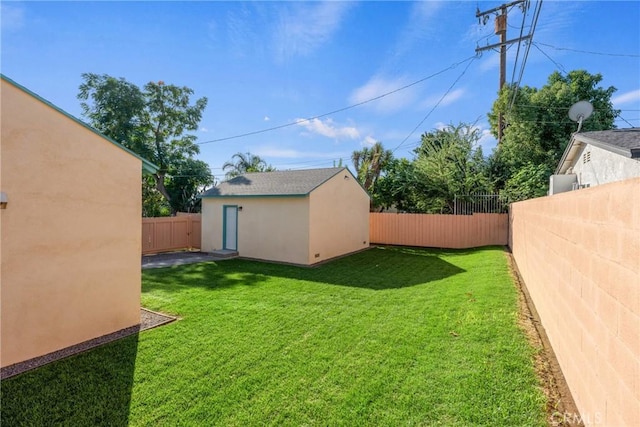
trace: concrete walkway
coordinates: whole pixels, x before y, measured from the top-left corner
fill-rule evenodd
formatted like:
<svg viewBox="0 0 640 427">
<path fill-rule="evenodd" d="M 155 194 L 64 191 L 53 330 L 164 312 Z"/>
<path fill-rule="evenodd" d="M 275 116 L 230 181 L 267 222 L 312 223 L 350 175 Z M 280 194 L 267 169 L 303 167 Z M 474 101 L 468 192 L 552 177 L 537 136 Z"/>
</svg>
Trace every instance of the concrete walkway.
<svg viewBox="0 0 640 427">
<path fill-rule="evenodd" d="M 195 263 L 213 261 L 219 261 L 231 258 L 228 256 L 224 256 L 227 254 L 217 253 L 189 252 L 183 251 L 183 252 L 161 253 L 163 254 L 146 255 L 142 256 L 142 269 L 162 268 Z"/>
</svg>

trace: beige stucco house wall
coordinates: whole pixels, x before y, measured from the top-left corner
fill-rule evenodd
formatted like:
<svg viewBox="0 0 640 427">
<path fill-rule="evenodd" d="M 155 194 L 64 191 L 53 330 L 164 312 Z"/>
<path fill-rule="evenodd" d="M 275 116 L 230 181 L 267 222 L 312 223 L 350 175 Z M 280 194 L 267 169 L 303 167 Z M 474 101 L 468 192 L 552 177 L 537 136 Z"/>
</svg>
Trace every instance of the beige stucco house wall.
<svg viewBox="0 0 640 427">
<path fill-rule="evenodd" d="M 342 172 L 337 174 L 309 194 L 309 254 L 308 263 L 310 264 L 366 248 L 369 244 L 369 216 L 370 200 L 368 195 L 362 188 L 354 177 L 346 169 Z"/>
<path fill-rule="evenodd" d="M 1 366 L 5 367 L 138 324 L 140 319 L 141 187 L 141 167 L 154 168 L 151 164 L 136 157 L 123 148 L 2 75 L 1 85 L 0 191 L 7 196 L 7 204 L 0 212 L 0 254 Z"/>
<path fill-rule="evenodd" d="M 216 199 L 203 199 L 202 210 L 202 245 L 201 250 L 207 252 L 223 249 L 223 206 L 242 206 L 242 210 L 238 212 L 238 241 L 237 250 L 243 257 L 300 264 L 308 264 L 309 240 L 308 232 L 309 218 L 309 210 L 308 197 L 262 197 L 226 198 Z"/>
<path fill-rule="evenodd" d="M 287 171 L 247 174 L 222 184 L 202 195 L 202 250 L 209 252 L 229 248 L 224 242 L 225 224 L 224 212 L 225 206 L 236 207 L 237 223 L 237 249 L 238 254 L 243 257 L 298 264 L 309 265 L 366 248 L 369 244 L 369 197 L 346 167 L 301 171 Z M 233 183 L 237 180 L 239 184 L 236 189 Z"/>
</svg>

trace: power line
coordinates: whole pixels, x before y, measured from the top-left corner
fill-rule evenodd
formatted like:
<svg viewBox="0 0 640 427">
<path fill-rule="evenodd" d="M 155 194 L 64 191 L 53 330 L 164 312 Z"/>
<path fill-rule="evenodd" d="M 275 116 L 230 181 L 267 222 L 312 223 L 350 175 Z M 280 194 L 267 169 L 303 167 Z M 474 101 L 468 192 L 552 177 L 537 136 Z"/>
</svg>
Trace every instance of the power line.
<svg viewBox="0 0 640 427">
<path fill-rule="evenodd" d="M 624 118 L 620 116 L 618 116 L 618 118 L 628 124 L 629 126 L 634 127 L 629 121 Z"/>
<path fill-rule="evenodd" d="M 417 125 L 413 129 L 392 151 L 393 152 L 397 151 L 413 134 L 427 119 L 432 113 L 436 109 L 457 83 L 464 75 L 477 56 L 469 58 L 471 59 L 465 68 L 459 76 L 455 80 L 439 100 Z"/>
<path fill-rule="evenodd" d="M 537 43 L 533 43 L 533 45 L 557 67 L 559 71 L 566 75 L 568 73 L 567 72 L 562 65 L 557 62 L 539 47 Z"/>
<path fill-rule="evenodd" d="M 521 25 L 520 29 L 519 40 L 517 46 L 516 56 L 515 56 L 513 69 L 511 81 L 512 86 L 515 81 L 515 75 L 519 56 L 525 25 L 528 8 L 528 0 L 523 9 L 523 16 Z"/>
<path fill-rule="evenodd" d="M 602 52 L 588 51 L 569 48 L 559 47 L 544 43 L 538 43 L 544 46 L 552 48 L 556 50 L 565 51 L 569 51 L 588 54 L 605 56 L 620 57 L 625 57 L 640 58 L 640 54 L 624 54 L 612 53 Z"/>
<path fill-rule="evenodd" d="M 500 37 L 500 42 L 490 45 L 476 48 L 476 53 L 491 49 L 498 47 L 500 48 L 499 88 L 501 91 L 506 81 L 506 70 L 507 46 L 520 41 L 532 38 L 533 32 L 531 30 L 529 35 L 510 40 L 507 39 L 507 35 L 508 13 L 514 6 L 519 5 L 526 8 L 529 4 L 529 0 L 515 0 L 482 12 L 478 8 L 475 15 L 484 26 L 489 19 L 488 15 L 492 14 L 496 14 L 495 21 L 495 29 L 494 33 Z M 499 112 L 498 117 L 498 143 L 502 138 L 504 124 L 503 117 L 503 112 Z M 524 21 L 520 32 L 522 34 L 524 27 Z M 523 14 L 526 14 L 526 9 L 523 9 Z"/>
<path fill-rule="evenodd" d="M 358 103 L 354 104 L 322 114 L 272 127 L 259 130 L 236 135 L 207 141 L 197 142 L 196 144 L 201 145 L 215 142 L 219 142 L 259 134 L 305 123 L 317 119 L 335 114 L 358 107 L 363 105 L 383 98 L 411 87 L 442 74 L 447 71 L 453 69 L 467 61 L 476 57 L 472 56 L 464 60 L 453 64 L 437 72 L 409 84 Z"/>
<path fill-rule="evenodd" d="M 523 61 L 521 66 L 520 71 L 509 108 L 509 112 L 510 111 L 516 99 L 518 89 L 522 79 L 530 50 L 531 45 L 533 42 L 533 38 L 542 6 L 543 0 L 539 0 L 536 4 L 536 8 L 534 12 L 534 15 L 529 34 L 528 42 L 526 47 Z"/>
</svg>

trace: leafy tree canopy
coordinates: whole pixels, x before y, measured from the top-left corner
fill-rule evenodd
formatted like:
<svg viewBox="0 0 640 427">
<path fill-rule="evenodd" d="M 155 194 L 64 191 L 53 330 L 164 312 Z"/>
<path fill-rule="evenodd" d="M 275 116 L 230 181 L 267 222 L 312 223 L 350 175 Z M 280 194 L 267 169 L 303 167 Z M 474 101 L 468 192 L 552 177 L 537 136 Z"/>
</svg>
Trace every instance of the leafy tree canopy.
<svg viewBox="0 0 640 427">
<path fill-rule="evenodd" d="M 455 197 L 481 192 L 487 192 L 491 190 L 487 164 L 479 144 L 481 133 L 474 125 L 461 123 L 457 125 L 449 125 L 442 129 L 436 129 L 421 136 L 421 145 L 414 150 L 414 160 L 400 159 L 391 159 L 385 169 L 385 173 L 377 180 L 376 189 L 372 196 L 377 207 L 388 208 L 394 207 L 400 211 L 418 213 L 452 213 Z"/>
<path fill-rule="evenodd" d="M 194 191 L 212 183 L 211 174 L 207 165 L 192 158 L 199 153 L 199 148 L 195 143 L 196 136 L 188 133 L 197 129 L 208 100 L 203 97 L 191 103 L 192 89 L 158 82 L 149 82 L 142 88 L 121 78 L 115 78 L 105 74 L 83 73 L 78 95 L 83 114 L 94 128 L 138 154 L 159 166 L 158 172 L 153 175 L 155 189 L 160 193 L 173 212 L 186 207 L 185 200 L 194 198 L 196 194 L 184 195 L 184 191 Z M 171 178 L 172 175 L 178 177 L 188 177 L 198 180 L 197 184 L 190 183 L 187 187 L 178 189 L 177 185 L 185 180 Z M 151 189 L 147 188 L 142 197 L 153 199 Z M 172 200 L 176 196 L 180 200 Z"/>
<path fill-rule="evenodd" d="M 491 190 L 486 161 L 479 143 L 481 135 L 478 128 L 470 124 L 461 123 L 457 125 L 451 124 L 442 129 L 438 129 L 422 135 L 421 145 L 413 151 L 416 153 L 415 166 L 416 176 L 421 196 L 418 201 L 418 208 L 422 211 L 432 213 L 452 213 L 456 196 L 461 196 L 476 193 L 484 193 Z"/>
<path fill-rule="evenodd" d="M 558 72 L 552 73 L 543 87 L 539 89 L 526 86 L 517 89 L 512 86 L 505 86 L 494 103 L 489 118 L 493 135 L 498 135 L 498 116 L 502 112 L 506 126 L 503 132 L 503 138 L 490 160 L 492 177 L 500 189 L 508 187 L 513 197 L 518 190 L 517 182 L 521 182 L 522 175 L 514 182 L 509 183 L 525 166 L 530 177 L 537 177 L 537 182 L 527 180 L 527 186 L 538 185 L 537 194 L 545 194 L 548 186 L 548 178 L 539 173 L 529 174 L 532 170 L 554 170 L 572 135 L 577 129 L 577 124 L 568 117 L 569 108 L 576 102 L 582 100 L 590 101 L 595 109 L 593 115 L 583 123 L 582 131 L 603 130 L 614 128 L 614 120 L 620 112 L 612 107 L 611 95 L 617 90 L 613 87 L 604 88 L 599 86 L 603 75 L 589 73 L 583 70 L 574 70 L 564 76 Z M 528 189 L 522 187 L 522 198 L 531 193 Z"/>
</svg>

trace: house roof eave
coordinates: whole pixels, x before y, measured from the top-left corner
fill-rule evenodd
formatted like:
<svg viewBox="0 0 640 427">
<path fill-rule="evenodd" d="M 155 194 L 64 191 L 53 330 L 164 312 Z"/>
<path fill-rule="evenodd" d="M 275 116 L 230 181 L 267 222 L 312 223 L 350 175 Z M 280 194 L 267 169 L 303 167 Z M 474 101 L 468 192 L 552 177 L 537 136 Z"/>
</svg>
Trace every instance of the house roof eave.
<svg viewBox="0 0 640 427">
<path fill-rule="evenodd" d="M 63 115 L 92 132 L 115 145 L 131 155 L 142 161 L 142 173 L 152 174 L 155 173 L 159 170 L 159 167 L 135 153 L 121 144 L 103 134 L 91 126 L 72 115 L 25 87 L 21 85 L 0 72 L 0 78 L 11 85 L 33 97 Z"/>
</svg>

